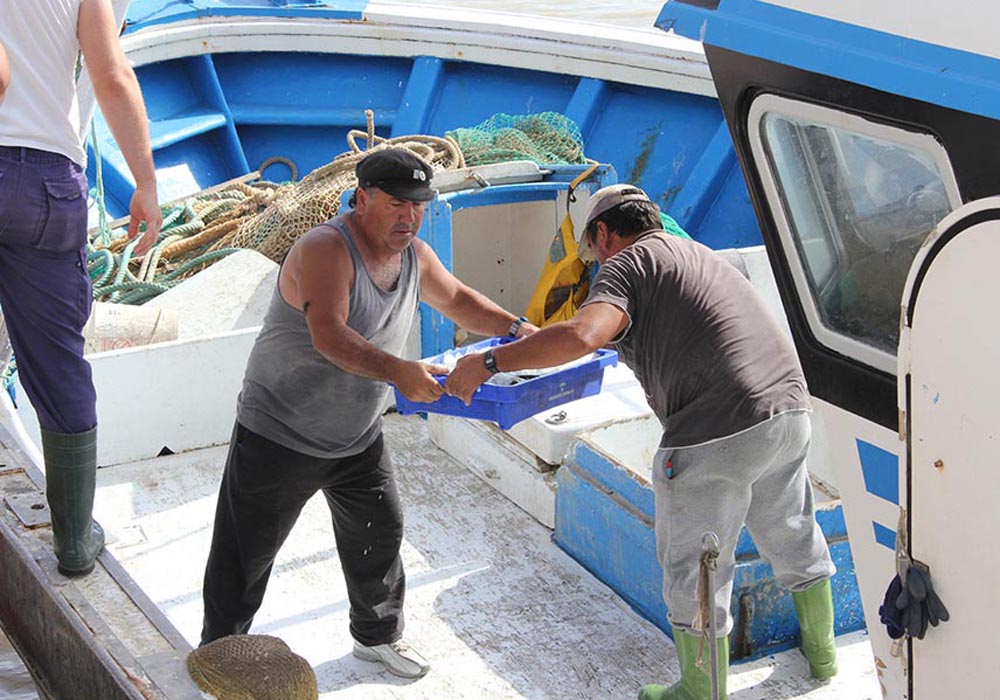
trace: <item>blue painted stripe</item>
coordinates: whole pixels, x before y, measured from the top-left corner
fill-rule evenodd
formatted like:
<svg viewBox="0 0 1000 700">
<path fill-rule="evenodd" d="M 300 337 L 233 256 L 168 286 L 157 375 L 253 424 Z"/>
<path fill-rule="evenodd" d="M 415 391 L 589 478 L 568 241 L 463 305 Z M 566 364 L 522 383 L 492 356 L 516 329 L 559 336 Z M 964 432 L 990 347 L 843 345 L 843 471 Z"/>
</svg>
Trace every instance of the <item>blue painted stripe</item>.
<svg viewBox="0 0 1000 700">
<path fill-rule="evenodd" d="M 361 20 L 368 0 L 183 0 L 132 0 L 126 17 L 126 33 L 136 31 L 145 27 L 212 16 L 219 17 L 244 16 L 299 17 Z"/>
<path fill-rule="evenodd" d="M 609 90 L 605 81 L 592 78 L 582 78 L 577 85 L 573 95 L 565 110 L 565 116 L 577 124 L 580 130 L 584 143 L 588 143 L 593 129 L 598 120 L 598 116 L 608 100 Z"/>
<path fill-rule="evenodd" d="M 975 114 L 1000 118 L 1000 60 L 990 57 L 941 46 L 773 5 L 757 0 L 723 0 L 715 11 L 676 2 L 667 2 L 657 20 L 656 26 L 711 45 L 855 83 L 891 93 Z"/>
<path fill-rule="evenodd" d="M 895 550 L 896 536 L 896 532 L 893 530 L 877 522 L 873 522 L 874 534 L 876 542 L 894 551 Z"/>
<path fill-rule="evenodd" d="M 441 92 L 445 77 L 444 62 L 438 58 L 428 57 L 420 57 L 414 61 L 401 101 L 398 119 L 392 125 L 392 136 L 427 133 L 428 127 L 435 103 Z"/>
<path fill-rule="evenodd" d="M 866 489 L 870 493 L 897 505 L 899 504 L 899 464 L 897 455 L 860 439 L 856 439 L 856 443 Z"/>
</svg>

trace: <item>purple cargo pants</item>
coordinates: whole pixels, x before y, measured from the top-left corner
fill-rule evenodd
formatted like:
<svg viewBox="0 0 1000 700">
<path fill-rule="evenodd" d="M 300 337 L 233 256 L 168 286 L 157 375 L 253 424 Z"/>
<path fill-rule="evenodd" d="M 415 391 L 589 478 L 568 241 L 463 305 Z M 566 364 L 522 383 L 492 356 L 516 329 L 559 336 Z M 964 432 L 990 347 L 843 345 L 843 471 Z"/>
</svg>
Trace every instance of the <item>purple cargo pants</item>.
<svg viewBox="0 0 1000 700">
<path fill-rule="evenodd" d="M 96 427 L 96 396 L 89 363 L 83 357 L 84 341 L 82 330 L 89 317 L 92 303 L 90 282 L 86 265 L 87 187 L 84 170 L 66 156 L 36 149 L 0 146 L 0 302 L 16 358 L 21 382 L 44 429 L 61 433 L 81 433 Z"/>
</svg>

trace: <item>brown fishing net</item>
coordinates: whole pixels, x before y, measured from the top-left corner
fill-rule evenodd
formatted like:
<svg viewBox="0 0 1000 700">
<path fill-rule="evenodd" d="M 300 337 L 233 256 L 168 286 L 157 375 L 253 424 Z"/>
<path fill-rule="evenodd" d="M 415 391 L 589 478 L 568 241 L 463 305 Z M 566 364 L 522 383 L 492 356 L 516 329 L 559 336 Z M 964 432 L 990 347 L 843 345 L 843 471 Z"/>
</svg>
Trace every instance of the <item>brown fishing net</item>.
<svg viewBox="0 0 1000 700">
<path fill-rule="evenodd" d="M 306 660 L 293 652 L 284 641 L 276 637 L 264 635 L 231 635 L 213 641 L 192 651 L 187 658 L 188 672 L 199 688 L 220 700 L 318 700 L 318 686 L 314 671 Z"/>
<path fill-rule="evenodd" d="M 311 172 L 300 181 L 281 190 L 265 209 L 254 216 L 241 221 L 235 229 L 215 242 L 215 247 L 252 248 L 279 263 L 293 243 L 310 229 L 336 215 L 339 209 L 341 197 L 345 190 L 356 187 L 355 165 L 371 152 L 392 147 L 406 148 L 430 163 L 437 170 L 464 167 L 462 153 L 452 139 L 418 135 L 405 136 L 385 139 L 359 131 L 352 131 L 347 138 L 352 150 L 338 156 L 331 162 Z M 365 136 L 369 138 L 369 148 L 361 150 L 355 139 Z"/>
<path fill-rule="evenodd" d="M 527 115 L 496 114 L 478 126 L 447 131 L 444 138 L 426 135 L 413 135 L 388 138 L 375 137 L 372 111 L 366 111 L 367 131 L 353 130 L 347 136 L 350 149 L 297 182 L 282 184 L 264 181 L 227 183 L 164 207 L 164 223 L 156 245 L 147 255 L 133 258 L 131 245 L 123 234 L 113 238 L 110 231 L 96 231 L 88 255 L 88 269 L 96 299 L 128 304 L 142 304 L 238 249 L 253 249 L 279 263 L 293 243 L 310 229 L 338 214 L 343 191 L 356 187 L 355 165 L 370 152 L 391 147 L 407 148 L 440 170 L 526 159 L 542 164 L 586 163 L 579 127 L 571 120 L 553 111 Z M 278 157 L 267 160 L 285 162 L 294 171 L 294 164 Z M 364 150 L 357 144 L 360 137 L 366 141 Z"/>
</svg>

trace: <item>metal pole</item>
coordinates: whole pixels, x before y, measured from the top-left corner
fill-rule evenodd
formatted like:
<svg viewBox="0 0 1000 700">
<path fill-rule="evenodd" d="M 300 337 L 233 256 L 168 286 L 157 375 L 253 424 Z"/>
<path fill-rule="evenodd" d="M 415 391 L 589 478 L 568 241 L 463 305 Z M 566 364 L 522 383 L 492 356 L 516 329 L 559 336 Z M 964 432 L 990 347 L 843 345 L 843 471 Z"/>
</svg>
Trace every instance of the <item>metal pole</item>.
<svg viewBox="0 0 1000 700">
<path fill-rule="evenodd" d="M 702 540 L 702 557 L 701 562 L 706 570 L 706 580 L 707 584 L 705 594 L 708 600 L 708 626 L 711 685 L 711 700 L 719 700 L 719 692 L 718 673 L 719 665 L 716 635 L 715 576 L 717 561 L 720 551 L 720 542 L 718 537 L 714 532 L 710 531 L 704 534 Z"/>
</svg>

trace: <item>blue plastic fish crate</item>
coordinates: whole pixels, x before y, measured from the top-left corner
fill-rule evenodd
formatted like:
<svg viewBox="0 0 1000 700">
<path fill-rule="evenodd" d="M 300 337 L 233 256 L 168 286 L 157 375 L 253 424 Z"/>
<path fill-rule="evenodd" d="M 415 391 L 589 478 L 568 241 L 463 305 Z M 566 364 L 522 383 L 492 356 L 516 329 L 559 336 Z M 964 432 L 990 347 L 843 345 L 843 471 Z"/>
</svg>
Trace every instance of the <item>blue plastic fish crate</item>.
<svg viewBox="0 0 1000 700">
<path fill-rule="evenodd" d="M 441 414 L 494 421 L 505 430 L 522 420 L 556 406 L 599 393 L 601 389 L 605 367 L 617 365 L 618 355 L 614 350 L 599 349 L 591 361 L 539 376 L 526 379 L 512 386 L 501 386 L 485 383 L 479 387 L 469 406 L 458 398 L 446 395 L 431 403 L 409 401 L 394 387 L 397 411 L 403 415 L 421 412 Z M 471 353 L 478 352 L 512 341 L 508 338 L 491 338 L 461 348 Z M 444 364 L 445 353 L 421 361 L 431 364 Z M 445 378 L 440 376 L 439 381 L 444 384 Z"/>
</svg>

